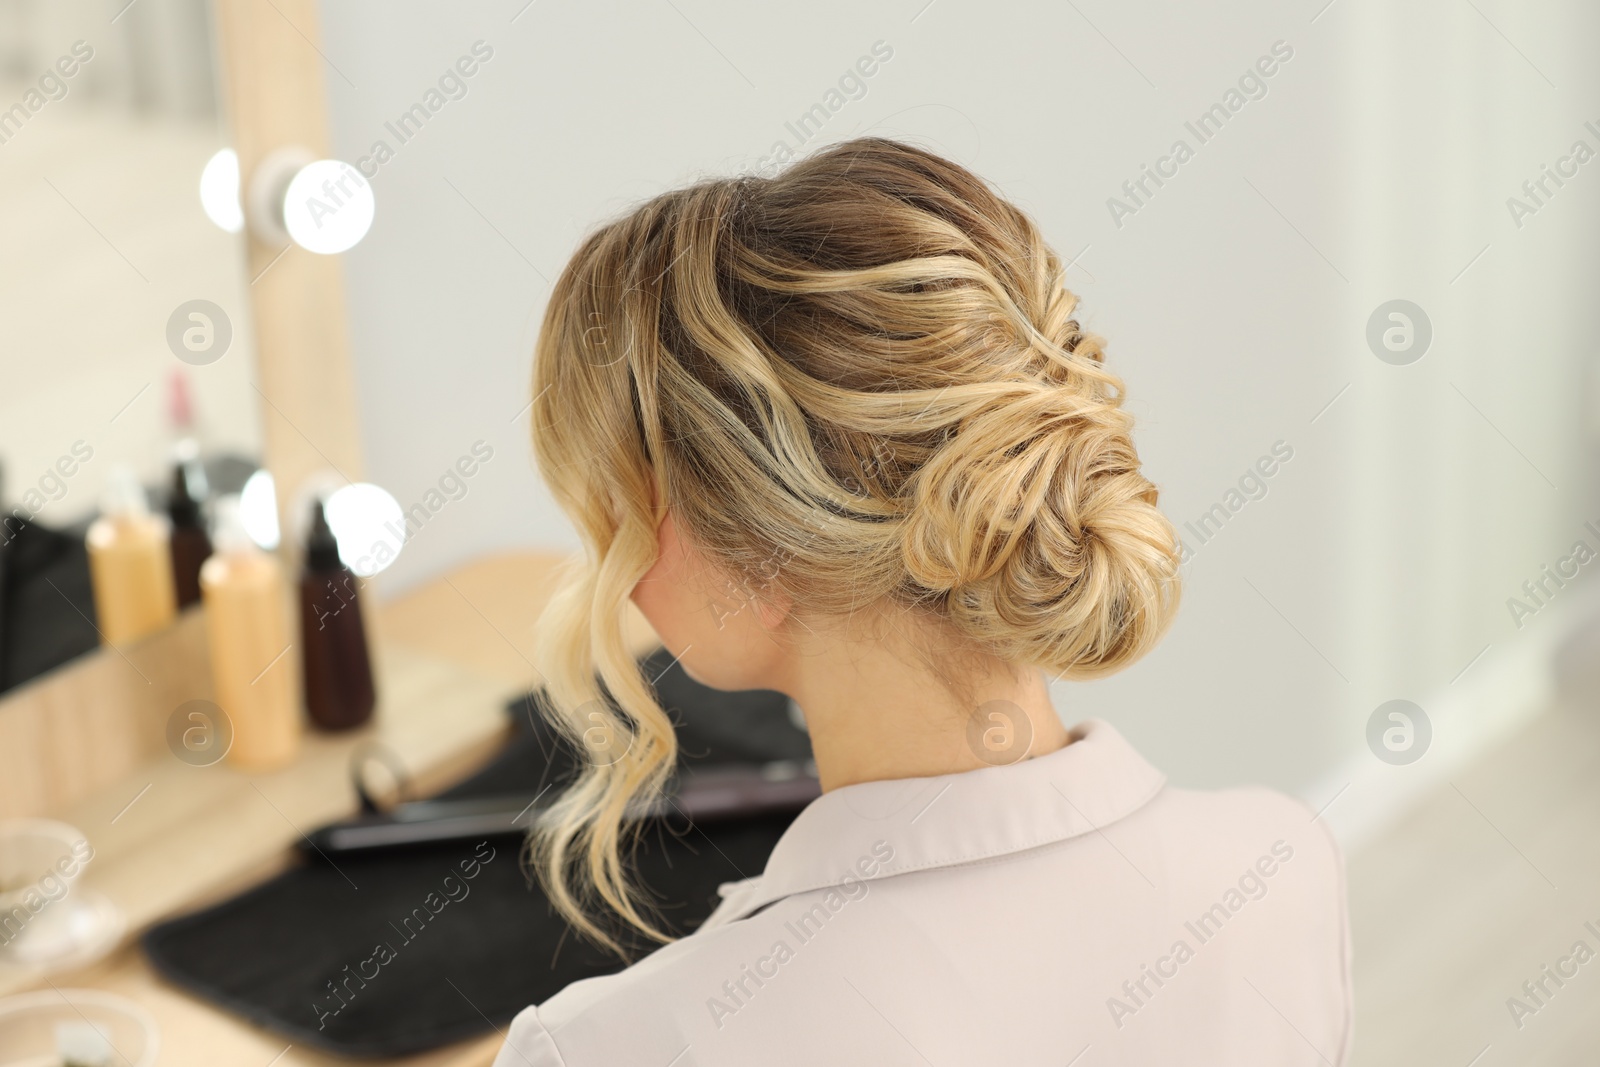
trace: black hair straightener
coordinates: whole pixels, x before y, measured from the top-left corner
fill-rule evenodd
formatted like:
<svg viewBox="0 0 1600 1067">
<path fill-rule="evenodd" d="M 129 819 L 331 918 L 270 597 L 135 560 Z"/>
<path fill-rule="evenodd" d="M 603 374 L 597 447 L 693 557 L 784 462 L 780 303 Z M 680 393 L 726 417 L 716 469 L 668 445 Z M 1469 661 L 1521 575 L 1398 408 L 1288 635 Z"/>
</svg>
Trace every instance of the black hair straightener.
<svg viewBox="0 0 1600 1067">
<path fill-rule="evenodd" d="M 386 812 L 366 814 L 319 828 L 301 840 L 301 850 L 333 855 L 525 833 L 551 801 L 552 789 L 536 795 L 508 795 L 406 802 Z M 638 817 L 672 819 L 675 815 L 692 823 L 706 823 L 769 814 L 798 812 L 821 793 L 812 767 L 799 761 L 783 760 L 759 764 L 719 764 L 681 770 L 665 792 Z"/>
</svg>

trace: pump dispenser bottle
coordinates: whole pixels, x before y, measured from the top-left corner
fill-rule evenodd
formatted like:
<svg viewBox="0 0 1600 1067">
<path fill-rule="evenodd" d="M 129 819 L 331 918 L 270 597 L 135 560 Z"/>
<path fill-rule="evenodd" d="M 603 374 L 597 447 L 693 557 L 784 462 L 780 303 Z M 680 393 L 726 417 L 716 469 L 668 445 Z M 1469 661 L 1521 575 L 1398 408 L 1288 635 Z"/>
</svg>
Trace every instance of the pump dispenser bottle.
<svg viewBox="0 0 1600 1067">
<path fill-rule="evenodd" d="M 342 730 L 358 726 L 370 720 L 375 702 L 375 690 L 364 624 L 354 575 L 340 560 L 337 541 L 327 521 L 322 501 L 313 501 L 303 571 L 300 581 L 300 611 L 305 703 L 311 722 L 325 730 Z"/>
<path fill-rule="evenodd" d="M 116 647 L 162 629 L 172 622 L 177 611 L 169 547 L 169 525 L 166 519 L 150 513 L 145 493 L 132 469 L 121 464 L 111 470 L 101 506 L 102 515 L 89 526 L 86 541 L 97 624 L 103 641 Z"/>
<path fill-rule="evenodd" d="M 200 600 L 199 574 L 202 563 L 212 554 L 212 544 L 204 526 L 203 507 L 209 493 L 204 468 L 200 461 L 196 444 L 191 437 L 179 442 L 175 449 L 168 512 L 171 523 L 171 554 L 178 609 L 186 607 Z"/>
<path fill-rule="evenodd" d="M 298 751 L 301 729 L 287 616 L 287 593 L 279 560 L 257 548 L 240 519 L 237 497 L 229 496 L 217 500 L 213 555 L 201 566 L 200 579 L 215 692 L 218 705 L 231 722 L 234 738 L 226 758 L 241 769 L 254 772 L 274 770 L 289 763 Z"/>
</svg>

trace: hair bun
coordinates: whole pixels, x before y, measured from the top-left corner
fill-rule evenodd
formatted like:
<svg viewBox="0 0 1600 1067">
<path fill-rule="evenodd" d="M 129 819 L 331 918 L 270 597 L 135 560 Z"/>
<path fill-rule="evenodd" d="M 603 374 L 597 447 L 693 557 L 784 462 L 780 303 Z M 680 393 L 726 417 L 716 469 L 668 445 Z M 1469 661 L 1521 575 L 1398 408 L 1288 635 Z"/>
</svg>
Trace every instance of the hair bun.
<svg viewBox="0 0 1600 1067">
<path fill-rule="evenodd" d="M 937 597 L 952 624 L 1001 655 L 1083 677 L 1109 673 L 1141 656 L 1165 630 L 1177 602 L 1178 547 L 1173 529 L 1156 507 L 1157 489 L 1141 474 L 1131 438 L 1131 419 L 1114 396 L 1109 399 L 1057 382 L 1007 383 L 1007 393 L 990 397 L 918 471 L 910 483 L 910 505 L 902 529 L 903 565 L 922 598 Z"/>
</svg>

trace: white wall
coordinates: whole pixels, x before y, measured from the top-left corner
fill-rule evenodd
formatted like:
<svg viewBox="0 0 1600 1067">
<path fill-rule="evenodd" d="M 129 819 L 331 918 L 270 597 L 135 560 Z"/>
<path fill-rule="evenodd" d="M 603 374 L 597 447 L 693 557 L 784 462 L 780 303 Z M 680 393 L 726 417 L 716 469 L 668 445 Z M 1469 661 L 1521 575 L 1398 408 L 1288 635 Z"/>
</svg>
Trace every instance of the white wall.
<svg viewBox="0 0 1600 1067">
<path fill-rule="evenodd" d="M 861 99 L 846 102 L 810 146 L 868 132 L 914 139 L 973 167 L 1034 214 L 1073 269 L 1089 326 L 1105 335 L 1142 423 L 1140 448 L 1176 522 L 1195 520 L 1281 439 L 1294 456 L 1189 564 L 1186 605 L 1171 638 L 1143 664 L 1109 682 L 1056 688 L 1065 715 L 1110 717 L 1179 782 L 1205 785 L 1254 778 L 1322 800 L 1364 765 L 1367 715 L 1392 696 L 1442 708 L 1521 649 L 1553 612 L 1514 627 L 1504 601 L 1600 517 L 1583 418 L 1597 409 L 1591 345 L 1599 161 L 1588 164 L 1518 229 L 1504 201 L 1581 137 L 1600 150 L 1600 109 L 1588 55 L 1600 18 L 1575 2 L 1379 3 L 1017 3 L 976 6 L 952 0 L 764 6 L 694 0 L 568 4 L 515 0 L 478 9 L 372 2 L 324 5 L 336 150 L 353 162 L 394 136 L 385 128 L 481 38 L 494 55 L 376 175 L 376 227 L 346 259 L 368 473 L 408 505 L 480 438 L 496 457 L 409 545 L 385 582 L 392 592 L 496 547 L 576 545 L 530 467 L 524 417 L 531 347 L 552 279 L 586 230 L 630 203 L 704 174 L 752 168 L 876 41 L 894 48 Z M 1420 303 L 1434 323 L 1431 350 L 1409 367 L 1379 362 L 1363 339 L 1369 313 L 1393 297 Z M 1294 53 L 1204 145 L 1186 128 L 1280 40 Z M 1195 154 L 1132 215 L 1115 220 L 1106 201 L 1182 137 Z M 1435 723 L 1447 749 L 1454 723 Z"/>
</svg>

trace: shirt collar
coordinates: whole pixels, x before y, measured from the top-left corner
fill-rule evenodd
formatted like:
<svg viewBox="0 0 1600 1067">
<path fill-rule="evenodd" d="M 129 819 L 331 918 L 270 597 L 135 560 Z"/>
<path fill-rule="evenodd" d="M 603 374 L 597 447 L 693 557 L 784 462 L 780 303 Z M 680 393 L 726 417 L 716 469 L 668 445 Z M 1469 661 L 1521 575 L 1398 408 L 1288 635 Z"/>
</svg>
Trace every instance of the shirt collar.
<svg viewBox="0 0 1600 1067">
<path fill-rule="evenodd" d="M 809 803 L 781 837 L 760 877 L 722 887 L 725 900 L 708 925 L 735 920 L 785 896 L 843 884 L 850 878 L 866 880 L 978 861 L 1091 833 L 1141 808 L 1165 785 L 1165 776 L 1145 761 L 1112 726 L 1100 719 L 1088 719 L 1070 730 L 1071 743 L 1054 752 L 1015 764 L 937 776 L 867 782 L 834 789 Z"/>
</svg>

